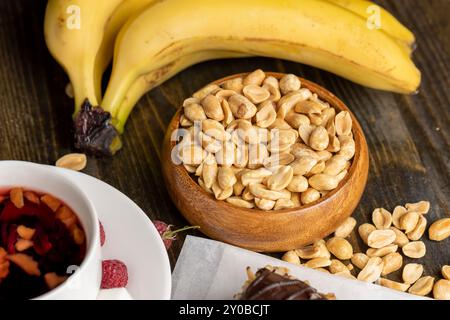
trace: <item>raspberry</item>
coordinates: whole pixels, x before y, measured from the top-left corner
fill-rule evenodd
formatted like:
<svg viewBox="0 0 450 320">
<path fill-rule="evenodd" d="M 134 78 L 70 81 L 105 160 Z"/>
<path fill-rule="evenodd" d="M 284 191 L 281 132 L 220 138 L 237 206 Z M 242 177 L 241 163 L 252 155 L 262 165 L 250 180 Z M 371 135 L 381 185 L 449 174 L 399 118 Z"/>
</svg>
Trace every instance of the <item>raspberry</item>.
<svg viewBox="0 0 450 320">
<path fill-rule="evenodd" d="M 176 234 L 182 231 L 185 231 L 191 229 L 197 229 L 201 227 L 197 226 L 187 226 L 177 230 L 171 230 L 172 226 L 173 225 L 168 225 L 164 222 L 156 220 L 153 222 L 156 228 L 162 239 L 166 249 L 170 249 L 171 246 L 173 241 L 176 240 Z"/>
<path fill-rule="evenodd" d="M 99 219 L 100 233 L 100 242 L 102 247 L 104 245 L 106 240 L 106 236 L 103 225 L 102 224 L 100 220 Z"/>
<path fill-rule="evenodd" d="M 128 283 L 128 274 L 126 265 L 122 261 L 116 260 L 103 260 L 102 263 L 102 277 L 101 288 L 106 289 L 126 287 Z"/>
</svg>

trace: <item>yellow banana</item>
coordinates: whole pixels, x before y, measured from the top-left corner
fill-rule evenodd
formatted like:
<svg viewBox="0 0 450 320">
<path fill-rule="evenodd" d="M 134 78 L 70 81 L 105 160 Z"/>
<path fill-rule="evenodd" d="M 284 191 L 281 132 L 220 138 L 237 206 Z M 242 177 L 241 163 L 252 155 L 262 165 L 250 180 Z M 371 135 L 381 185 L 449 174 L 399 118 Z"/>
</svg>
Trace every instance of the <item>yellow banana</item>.
<svg viewBox="0 0 450 320">
<path fill-rule="evenodd" d="M 363 0 L 326 0 L 351 11 L 367 20 L 371 15 L 375 15 L 374 18 L 378 14 L 376 10 L 379 10 L 379 26 L 381 30 L 382 30 L 392 37 L 411 46 L 415 41 L 415 37 L 413 33 L 401 23 L 392 15 L 388 11 L 381 7 L 371 1 Z"/>
<path fill-rule="evenodd" d="M 114 11 L 106 24 L 103 40 L 100 48 L 97 54 L 97 59 L 95 69 L 95 81 L 97 90 L 101 93 L 101 83 L 103 74 L 110 63 L 113 56 L 115 39 L 121 28 L 127 21 L 131 17 L 142 11 L 146 7 L 154 3 L 159 0 L 123 0 Z"/>
<path fill-rule="evenodd" d="M 117 115 L 117 119 L 120 119 L 115 126 L 120 133 L 123 133 L 124 127 L 130 113 L 138 101 L 142 96 L 153 88 L 159 85 L 172 77 L 181 71 L 193 65 L 204 61 L 216 59 L 233 58 L 245 57 L 249 55 L 235 52 L 211 50 L 209 51 L 201 51 L 179 57 L 165 65 L 146 74 L 139 77 L 128 90 L 121 104 Z"/>
<path fill-rule="evenodd" d="M 73 87 L 75 100 L 75 114 L 78 112 L 84 100 L 88 99 L 92 105 L 98 105 L 101 99 L 100 92 L 94 78 L 94 74 L 97 58 L 97 53 L 102 43 L 106 23 L 115 9 L 123 0 L 49 0 L 46 9 L 44 28 L 45 38 L 49 50 L 54 57 L 65 70 L 69 77 Z"/>
<path fill-rule="evenodd" d="M 420 72 L 395 40 L 379 30 L 369 30 L 364 19 L 345 9 L 325 1 L 317 0 L 241 0 L 237 1 L 223 0 L 192 0 L 188 1 L 167 0 L 153 4 L 133 19 L 129 20 L 120 32 L 116 41 L 112 75 L 102 105 L 119 123 L 124 121 L 117 118 L 124 98 L 131 85 L 142 75 L 164 66 L 180 57 L 197 51 L 214 50 L 229 50 L 254 55 L 269 56 L 306 63 L 335 73 L 353 81 L 369 87 L 403 93 L 415 92 L 420 82 Z"/>
</svg>

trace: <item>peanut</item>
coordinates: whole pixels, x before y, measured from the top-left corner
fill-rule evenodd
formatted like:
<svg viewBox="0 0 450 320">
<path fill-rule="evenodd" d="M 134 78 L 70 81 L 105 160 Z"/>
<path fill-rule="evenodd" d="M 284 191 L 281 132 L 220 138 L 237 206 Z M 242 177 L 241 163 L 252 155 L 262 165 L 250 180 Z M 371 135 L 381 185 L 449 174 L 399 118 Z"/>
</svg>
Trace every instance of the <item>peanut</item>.
<svg viewBox="0 0 450 320">
<path fill-rule="evenodd" d="M 411 258 L 420 258 L 426 255 L 426 249 L 425 244 L 421 241 L 413 241 L 403 246 L 402 250 L 404 255 Z"/>
<path fill-rule="evenodd" d="M 59 167 L 76 171 L 80 171 L 84 169 L 86 167 L 87 163 L 87 159 L 85 154 L 76 153 L 72 153 L 64 156 L 57 160 L 55 164 L 58 168 Z"/>
<path fill-rule="evenodd" d="M 353 249 L 350 243 L 346 240 L 342 238 L 334 237 L 327 241 L 326 246 L 329 252 L 331 253 L 339 259 L 341 260 L 345 260 L 350 259 L 353 255 Z"/>
<path fill-rule="evenodd" d="M 432 223 L 432 224 L 429 229 L 429 236 L 430 240 L 437 241 L 441 241 L 449 237 L 450 235 L 450 218 L 443 218 Z"/>
<path fill-rule="evenodd" d="M 409 289 L 408 292 L 415 295 L 423 296 L 427 295 L 432 291 L 434 282 L 434 278 L 430 276 L 425 276 L 416 281 Z"/>
<path fill-rule="evenodd" d="M 402 278 L 405 283 L 412 284 L 416 282 L 422 275 L 424 270 L 422 264 L 410 263 L 406 265 L 405 265 L 402 272 Z"/>
<path fill-rule="evenodd" d="M 353 230 L 356 225 L 356 220 L 352 217 L 348 217 L 344 222 L 344 223 L 337 228 L 334 233 L 335 238 L 336 237 L 345 238 L 349 236 Z"/>
<path fill-rule="evenodd" d="M 441 300 L 450 300 L 450 281 L 442 279 L 437 281 L 434 285 L 433 290 L 433 295 L 434 299 Z"/>
</svg>

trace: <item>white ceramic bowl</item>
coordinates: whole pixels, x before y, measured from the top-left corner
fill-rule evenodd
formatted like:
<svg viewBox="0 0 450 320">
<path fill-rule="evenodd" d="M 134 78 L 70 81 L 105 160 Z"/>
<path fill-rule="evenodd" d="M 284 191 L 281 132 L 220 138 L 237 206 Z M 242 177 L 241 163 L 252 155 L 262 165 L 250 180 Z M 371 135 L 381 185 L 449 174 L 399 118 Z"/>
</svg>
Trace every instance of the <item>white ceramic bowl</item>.
<svg viewBox="0 0 450 320">
<path fill-rule="evenodd" d="M 83 299 L 90 300 L 96 298 L 100 289 L 102 269 L 101 268 L 101 255 L 98 217 L 93 205 L 83 191 L 57 171 L 42 165 L 32 163 L 16 161 L 0 161 L 0 190 L 9 189 L 13 187 L 22 187 L 30 190 L 52 195 L 61 200 L 74 210 L 80 221 L 86 234 L 87 244 L 86 256 L 80 267 L 69 268 L 68 273 L 71 273 L 70 277 L 62 284 L 56 288 L 40 296 L 34 298 L 40 300 L 62 300 L 69 299 L 78 300 Z"/>
</svg>

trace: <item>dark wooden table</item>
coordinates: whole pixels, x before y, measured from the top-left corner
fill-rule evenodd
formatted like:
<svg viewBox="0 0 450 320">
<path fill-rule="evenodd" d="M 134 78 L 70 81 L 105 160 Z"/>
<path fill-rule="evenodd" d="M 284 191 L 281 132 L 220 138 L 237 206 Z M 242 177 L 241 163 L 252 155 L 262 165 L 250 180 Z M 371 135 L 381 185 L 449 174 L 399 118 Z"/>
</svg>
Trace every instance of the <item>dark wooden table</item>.
<svg viewBox="0 0 450 320">
<path fill-rule="evenodd" d="M 408 96 L 367 89 L 326 72 L 300 64 L 265 58 L 213 61 L 194 66 L 147 94 L 136 107 L 127 126 L 123 150 L 112 159 L 90 159 L 85 172 L 109 183 L 128 195 L 153 219 L 160 219 L 180 227 L 186 223 L 168 197 L 161 174 L 160 149 L 166 126 L 184 98 L 210 81 L 228 75 L 257 69 L 294 73 L 320 84 L 335 93 L 353 110 L 363 127 L 370 147 L 370 176 L 364 196 L 354 215 L 359 223 L 369 221 L 373 208 L 382 207 L 392 210 L 396 205 L 425 199 L 431 202 L 432 208 L 427 217 L 429 223 L 439 218 L 450 217 L 450 76 L 449 72 L 450 44 L 450 27 L 448 17 L 450 1 L 446 0 L 381 0 L 377 3 L 386 7 L 416 33 L 418 45 L 414 58 L 424 77 L 419 94 Z M 24 160 L 47 164 L 52 164 L 61 156 L 72 151 L 71 114 L 74 103 L 63 93 L 68 78 L 46 50 L 43 34 L 43 20 L 46 0 L 0 0 L 0 159 Z M 426 274 L 438 276 L 441 265 L 450 264 L 450 238 L 438 243 L 429 241 L 424 235 L 428 255 L 417 261 L 424 264 Z M 183 244 L 183 235 L 168 252 L 173 267 Z M 359 237 L 353 234 L 350 240 L 357 250 L 366 250 Z"/>
</svg>

